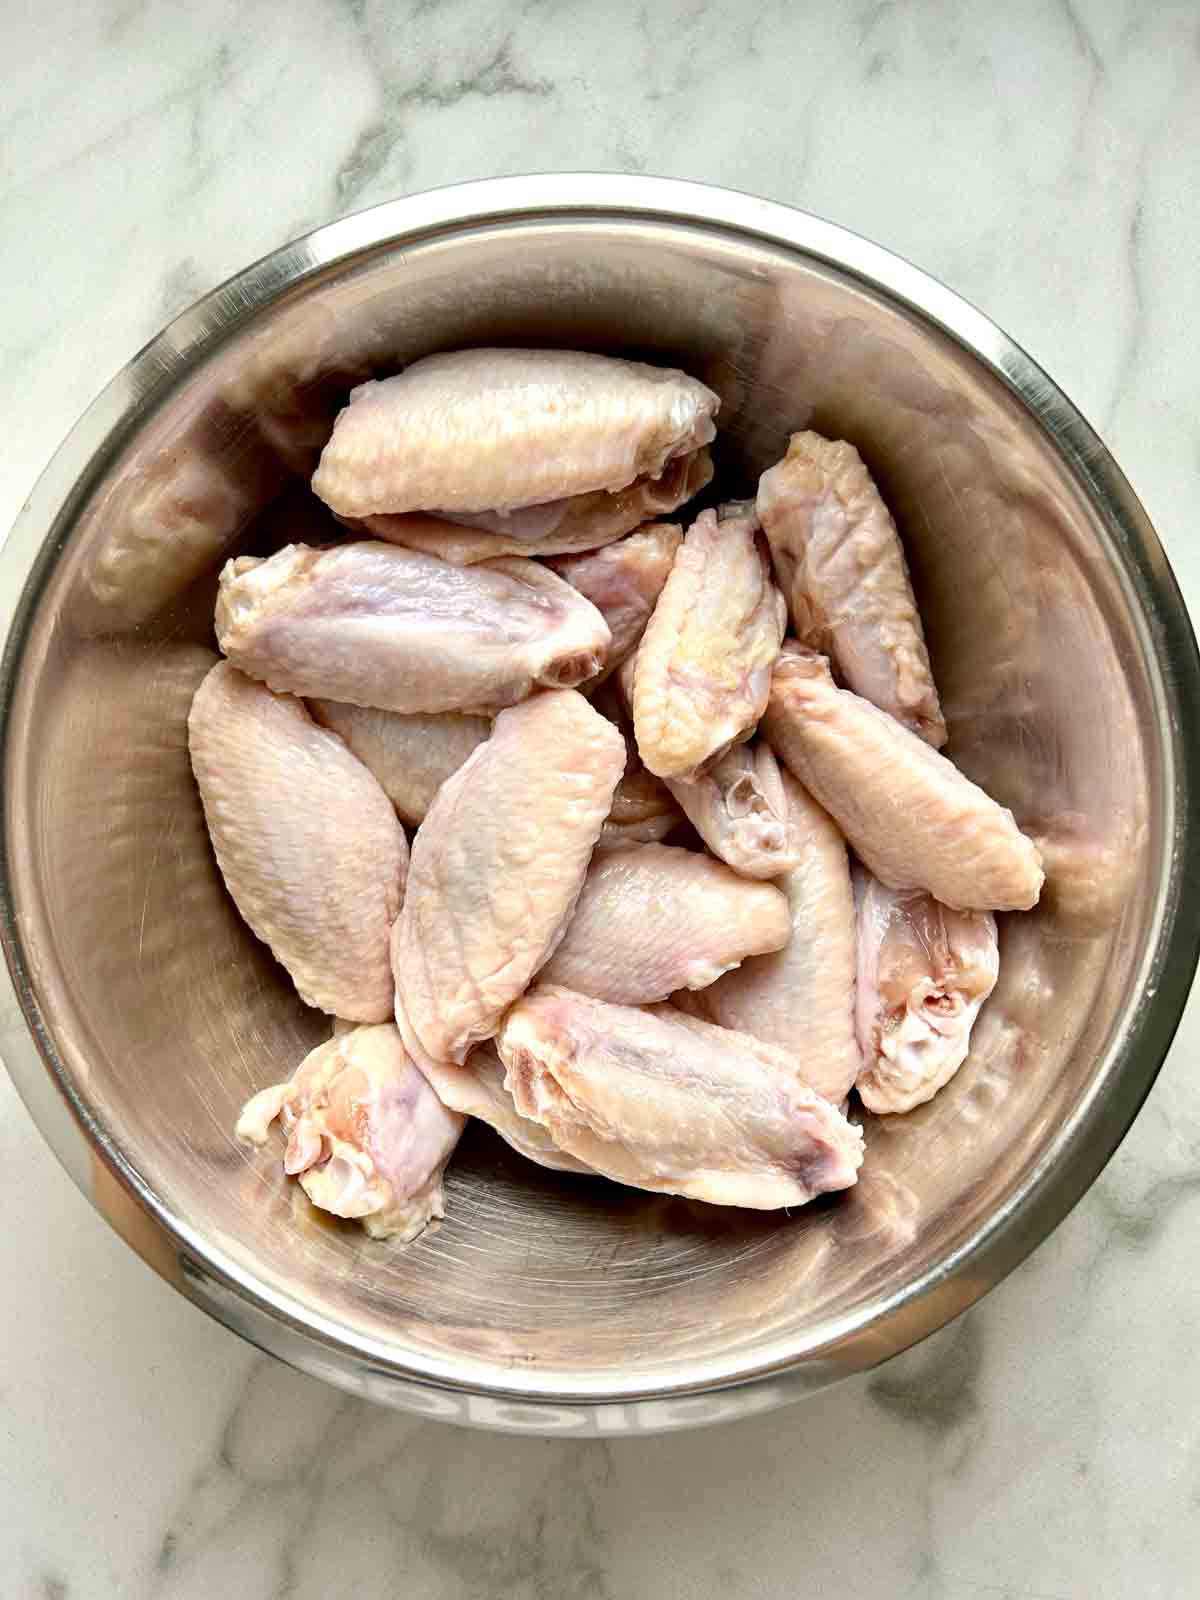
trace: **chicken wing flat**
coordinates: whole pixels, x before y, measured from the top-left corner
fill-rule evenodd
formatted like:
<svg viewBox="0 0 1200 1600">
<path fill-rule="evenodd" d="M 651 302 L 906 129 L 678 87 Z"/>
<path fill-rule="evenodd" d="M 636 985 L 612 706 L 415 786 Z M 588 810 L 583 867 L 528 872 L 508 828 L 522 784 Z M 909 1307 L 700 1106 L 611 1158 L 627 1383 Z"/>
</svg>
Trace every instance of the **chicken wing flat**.
<svg viewBox="0 0 1200 1600">
<path fill-rule="evenodd" d="M 700 852 L 649 843 L 633 849 L 604 852 L 594 858 L 566 932 L 541 973 L 541 980 L 619 1004 L 641 1004 L 663 1000 L 677 989 L 701 989 L 748 956 L 779 949 L 792 934 L 785 897 L 774 886 L 749 881 Z"/>
<path fill-rule="evenodd" d="M 605 662 L 611 635 L 591 602 L 540 563 L 511 557 L 462 569 L 421 553 L 374 541 L 321 549 L 293 544 L 265 560 L 242 558 L 226 564 L 215 614 L 218 641 L 225 654 L 244 671 L 281 691 L 400 712 L 482 711 L 520 702 L 537 686 L 570 687 L 594 675 Z"/>
<path fill-rule="evenodd" d="M 498 715 L 492 735 L 440 789 L 415 838 L 404 906 L 392 936 L 397 1021 L 409 1050 L 419 1062 L 462 1061 L 473 1044 L 492 1035 L 507 1007 L 518 997 L 553 950 L 572 913 L 626 757 L 622 735 L 575 691 L 554 691 Z"/>
<path fill-rule="evenodd" d="M 1028 909 L 1037 902 L 1044 877 L 1035 845 L 1018 830 L 1014 818 L 919 737 L 868 701 L 834 685 L 826 659 L 812 652 L 789 646 L 777 662 L 763 730 L 779 757 L 835 820 L 858 857 L 883 884 L 898 890 L 923 889 L 947 906 L 964 910 Z"/>
<path fill-rule="evenodd" d="M 832 441 L 810 431 L 793 434 L 785 458 L 761 477 L 756 505 L 789 606 L 793 628 L 802 643 L 829 656 L 849 688 L 888 712 L 936 748 L 945 742 L 946 732 L 901 542 L 894 522 L 856 448 L 843 441 Z"/>
<path fill-rule="evenodd" d="M 403 822 L 415 827 L 423 820 L 438 789 L 492 733 L 490 718 L 449 712 L 404 714 L 315 698 L 308 702 L 310 712 L 319 723 L 337 734 L 375 776 Z"/>
<path fill-rule="evenodd" d="M 770 672 L 782 640 L 786 618 L 785 601 L 772 582 L 766 550 L 752 506 L 734 505 L 702 512 L 685 536 L 633 661 L 631 704 L 638 749 L 648 770 L 663 778 L 692 778 L 755 726 L 765 707 L 770 688 Z"/>
<path fill-rule="evenodd" d="M 862 1159 L 862 1135 L 834 1108 L 806 1088 L 782 1051 L 774 1062 L 767 1047 L 660 1006 L 651 1010 L 611 1005 L 548 984 L 532 990 L 508 1012 L 496 1045 L 506 1068 L 505 1082 L 521 1114 L 544 1125 L 557 1146 L 617 1182 L 720 1204 L 766 1209 L 803 1204 L 818 1194 L 852 1186 Z"/>
<path fill-rule="evenodd" d="M 427 356 L 395 377 L 358 386 L 339 415 L 312 482 L 314 490 L 336 513 L 353 517 L 410 511 L 492 512 L 543 504 L 584 493 L 623 490 L 640 477 L 660 475 L 673 458 L 689 454 L 712 440 L 719 397 L 681 371 L 585 353 L 541 350 L 478 349 Z"/>
<path fill-rule="evenodd" d="M 270 946 L 306 1003 L 348 1019 L 379 1023 L 392 1014 L 393 986 L 388 950 L 390 928 L 400 909 L 408 863 L 408 845 L 391 805 L 376 780 L 335 735 L 316 725 L 298 699 L 276 694 L 223 661 L 212 668 L 195 693 L 189 717 L 189 749 L 217 861 L 233 900 L 253 932 Z"/>
<path fill-rule="evenodd" d="M 650 519 L 672 513 L 704 488 L 712 476 L 711 458 L 706 448 L 672 460 L 659 478 L 640 478 L 627 488 L 616 492 L 595 491 L 542 505 L 501 512 L 381 515 L 361 519 L 361 525 L 372 537 L 434 554 L 456 565 L 467 565 L 509 554 L 542 558 L 596 550 L 618 541 Z"/>
<path fill-rule="evenodd" d="M 612 636 L 605 671 L 610 673 L 636 649 L 668 577 L 682 538 L 682 530 L 673 524 L 651 523 L 606 548 L 550 561 L 552 568 L 596 606 L 608 625 Z"/>
</svg>

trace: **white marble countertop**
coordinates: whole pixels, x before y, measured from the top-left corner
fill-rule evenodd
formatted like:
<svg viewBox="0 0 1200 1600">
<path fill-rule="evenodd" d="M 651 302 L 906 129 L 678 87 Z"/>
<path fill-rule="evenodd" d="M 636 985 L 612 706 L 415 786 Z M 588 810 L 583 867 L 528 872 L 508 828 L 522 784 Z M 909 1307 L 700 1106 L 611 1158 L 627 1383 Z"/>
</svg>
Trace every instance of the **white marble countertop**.
<svg viewBox="0 0 1200 1600">
<path fill-rule="evenodd" d="M 905 254 L 984 308 L 1050 370 L 1107 438 L 1154 518 L 1194 611 L 1200 606 L 1200 431 L 1198 425 L 1200 34 L 1191 0 L 1075 0 L 991 7 L 883 1 L 845 9 L 764 4 L 458 0 L 214 0 L 192 7 L 160 0 L 7 7 L 0 137 L 1 526 L 7 527 L 45 460 L 95 391 L 166 318 L 245 263 L 313 224 L 382 199 L 453 180 L 538 169 L 642 170 L 729 184 L 807 207 Z M 688 1435 L 617 1442 L 540 1441 L 471 1434 L 371 1409 L 259 1356 L 161 1284 L 102 1224 L 60 1171 L 0 1073 L 0 1593 L 7 1597 L 317 1597 L 719 1597 L 1138 1597 L 1194 1596 L 1200 1564 L 1200 1298 L 1195 1242 L 1200 1213 L 1200 1016 L 1194 1004 L 1158 1084 L 1126 1144 L 1086 1200 L 1029 1262 L 958 1324 L 904 1359 L 787 1411 L 730 1426 L 700 1447 Z"/>
</svg>

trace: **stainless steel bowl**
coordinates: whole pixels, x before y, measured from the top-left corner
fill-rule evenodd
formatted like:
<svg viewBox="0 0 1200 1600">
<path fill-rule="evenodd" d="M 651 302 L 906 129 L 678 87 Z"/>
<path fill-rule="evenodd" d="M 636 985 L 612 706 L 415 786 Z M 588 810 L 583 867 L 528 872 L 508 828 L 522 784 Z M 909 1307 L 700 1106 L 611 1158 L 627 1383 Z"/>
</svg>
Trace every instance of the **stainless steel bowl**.
<svg viewBox="0 0 1200 1600">
<path fill-rule="evenodd" d="M 404 199 L 330 226 L 267 257 L 173 322 L 97 399 L 48 468 L 5 548 L 3 938 L 14 997 L 3 1053 L 31 1113 L 80 1187 L 137 1251 L 187 1295 L 257 1344 L 350 1390 L 431 1415 L 516 1430 L 621 1433 L 746 1414 L 870 1366 L 922 1337 L 977 1299 L 1045 1236 L 1098 1174 L 1132 1119 L 1166 1052 L 1196 964 L 1200 901 L 1181 892 L 1196 867 L 1200 683 L 1195 645 L 1175 582 L 1139 503 L 1093 432 L 1030 359 L 981 315 L 914 268 L 840 229 L 777 205 L 681 182 L 598 176 L 500 180 Z M 735 1214 L 532 1169 L 479 1128 L 451 1168 L 448 1221 L 409 1249 L 393 1249 L 320 1220 L 282 1180 L 275 1156 L 247 1155 L 231 1138 L 236 1109 L 253 1088 L 287 1075 L 327 1025 L 304 1009 L 232 911 L 215 873 L 187 760 L 183 719 L 208 659 L 216 545 L 252 549 L 316 527 L 300 487 L 341 395 L 357 377 L 448 345 L 555 343 L 637 353 L 682 365 L 722 393 L 720 469 L 742 488 L 807 424 L 858 442 L 903 523 L 957 759 L 1044 839 L 1051 881 L 1040 911 L 1004 926 L 1001 984 L 979 1023 L 971 1065 L 926 1109 L 867 1129 L 868 1159 L 857 1191 L 794 1216 Z"/>
</svg>

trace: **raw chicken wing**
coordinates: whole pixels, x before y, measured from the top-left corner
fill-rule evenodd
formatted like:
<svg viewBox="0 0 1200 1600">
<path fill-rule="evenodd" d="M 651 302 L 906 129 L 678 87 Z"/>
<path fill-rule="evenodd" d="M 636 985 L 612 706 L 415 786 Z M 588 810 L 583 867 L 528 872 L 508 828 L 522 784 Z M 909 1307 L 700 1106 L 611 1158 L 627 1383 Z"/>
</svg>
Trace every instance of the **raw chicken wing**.
<svg viewBox="0 0 1200 1600">
<path fill-rule="evenodd" d="M 945 905 L 966 910 L 1028 909 L 1036 904 L 1044 877 L 1035 845 L 1018 830 L 1013 817 L 915 734 L 869 702 L 834 685 L 826 659 L 809 651 L 789 646 L 777 662 L 763 730 L 778 755 L 836 821 L 858 857 L 887 886 L 898 890 L 924 889 Z"/>
<path fill-rule="evenodd" d="M 486 1123 L 520 1154 L 543 1167 L 580 1174 L 591 1174 L 592 1170 L 574 1157 L 558 1149 L 545 1129 L 538 1123 L 520 1115 L 504 1083 L 505 1069 L 498 1056 L 492 1040 L 473 1047 L 463 1065 L 430 1061 L 421 1069 L 444 1105 Z"/>
<path fill-rule="evenodd" d="M 312 1203 L 339 1217 L 360 1219 L 371 1236 L 415 1239 L 431 1219 L 445 1216 L 442 1172 L 461 1135 L 466 1118 L 444 1105 L 406 1053 L 396 1027 L 386 1024 L 345 1031 L 309 1053 L 291 1081 L 264 1090 L 247 1102 L 236 1132 L 246 1143 L 265 1144 L 271 1122 L 279 1117 L 288 1136 L 284 1160 L 285 1173 L 297 1177 Z"/>
<path fill-rule="evenodd" d="M 685 819 L 666 786 L 642 767 L 639 760 L 631 771 L 628 765 L 614 793 L 612 804 L 596 847 L 597 851 L 624 849 L 637 844 L 662 842 Z"/>
<path fill-rule="evenodd" d="M 632 1005 L 662 1000 L 677 989 L 701 989 L 748 956 L 780 949 L 792 934 L 786 898 L 772 885 L 750 882 L 702 853 L 647 843 L 631 850 L 603 852 L 594 859 L 575 911 L 561 942 L 541 973 L 541 980 L 610 1002 Z"/>
<path fill-rule="evenodd" d="M 766 1209 L 802 1204 L 818 1194 L 852 1186 L 862 1159 L 862 1135 L 835 1109 L 804 1086 L 781 1051 L 778 1065 L 768 1065 L 766 1047 L 659 1006 L 652 1011 L 608 1004 L 550 985 L 531 990 L 506 1016 L 497 1044 L 517 1111 L 543 1125 L 558 1146 L 617 1182 L 720 1204 Z"/>
<path fill-rule="evenodd" d="M 762 879 L 778 877 L 795 867 L 802 847 L 792 831 L 783 778 L 773 752 L 763 740 L 753 745 L 735 745 L 699 778 L 691 780 L 669 779 L 666 786 L 710 851 L 744 877 Z"/>
<path fill-rule="evenodd" d="M 604 663 L 611 635 L 601 616 L 582 595 L 539 563 L 514 557 L 460 569 L 430 556 L 371 540 L 324 549 L 292 544 L 264 561 L 245 558 L 226 564 L 215 614 L 218 641 L 225 654 L 244 671 L 281 691 L 401 712 L 480 711 L 520 702 L 538 685 L 569 687 L 594 675 Z"/>
<path fill-rule="evenodd" d="M 625 771 L 614 793 L 612 805 L 596 848 L 601 850 L 626 848 L 634 844 L 662 841 L 684 821 L 683 815 L 663 782 L 646 771 L 639 756 L 618 677 L 598 683 L 594 692 L 586 686 L 591 704 L 618 728 L 625 741 L 627 753 Z M 624 670 L 630 670 L 631 662 L 627 659 Z"/>
<path fill-rule="evenodd" d="M 636 739 L 643 763 L 657 776 L 691 778 L 753 728 L 765 707 L 770 687 L 770 671 L 783 637 L 786 615 L 784 599 L 771 581 L 769 561 L 752 506 L 732 505 L 702 513 L 686 535 L 634 658 L 631 701 Z"/>
<path fill-rule="evenodd" d="M 585 554 L 559 558 L 550 563 L 554 570 L 595 605 L 608 624 L 612 638 L 605 669 L 606 674 L 622 663 L 637 647 L 674 562 L 683 535 L 674 524 L 649 524 L 617 543 Z"/>
<path fill-rule="evenodd" d="M 340 736 L 380 783 L 402 821 L 416 827 L 423 819 L 440 785 L 491 735 L 491 719 L 454 713 L 402 714 L 329 700 L 313 699 L 308 702 L 310 712 L 318 722 Z"/>
<path fill-rule="evenodd" d="M 820 1064 L 802 1061 L 790 1050 L 760 1039 L 752 1034 L 713 1023 L 703 1015 L 696 1004 L 702 997 L 704 991 L 679 991 L 672 1002 L 643 1008 L 650 1014 L 663 1016 L 681 1027 L 687 1028 L 708 1045 L 718 1036 L 720 1041 L 752 1054 L 770 1069 L 789 1072 L 822 1100 L 828 1098 L 813 1087 L 813 1081 L 822 1077 Z M 847 1109 L 843 1103 L 838 1109 L 845 1115 Z"/>
<path fill-rule="evenodd" d="M 640 478 L 626 489 L 614 493 L 595 491 L 542 505 L 501 512 L 381 515 L 361 519 L 361 526 L 374 537 L 434 554 L 456 565 L 466 565 L 508 554 L 548 557 L 597 549 L 620 539 L 649 519 L 672 512 L 699 492 L 712 478 L 711 458 L 706 448 L 671 461 L 659 478 Z"/>
<path fill-rule="evenodd" d="M 222 662 L 212 668 L 195 693 L 188 722 L 191 759 L 216 857 L 230 893 L 244 919 L 287 969 L 305 1003 L 355 1021 L 380 1022 L 392 1013 L 393 986 L 388 951 L 389 932 L 401 905 L 408 862 L 407 840 L 390 804 L 376 780 L 335 735 L 315 725 L 300 700 L 276 694 Z"/>
<path fill-rule="evenodd" d="M 853 1000 L 856 964 L 855 910 L 846 844 L 834 822 L 790 774 L 782 774 L 790 834 L 796 846 L 795 864 L 778 881 L 790 908 L 790 939 L 778 952 L 753 957 L 709 987 L 676 1001 L 698 1016 L 787 1050 L 796 1060 L 808 1086 L 834 1104 L 841 1104 L 853 1085 L 861 1063 L 854 1025 Z"/>
<path fill-rule="evenodd" d="M 894 716 L 936 748 L 945 742 L 946 732 L 900 539 L 894 522 L 855 447 L 843 441 L 830 441 L 811 431 L 793 434 L 786 457 L 760 479 L 757 506 L 779 580 L 787 597 L 793 628 L 803 644 L 829 655 L 846 686 Z"/>
<path fill-rule="evenodd" d="M 538 505 L 593 491 L 620 491 L 644 476 L 657 477 L 672 460 L 712 441 L 718 396 L 680 371 L 578 352 L 478 349 L 427 356 L 392 378 L 357 386 L 337 420 L 313 481 L 314 491 L 337 513 L 353 517 L 410 511 L 493 512 Z"/>
<path fill-rule="evenodd" d="M 968 1055 L 970 1031 L 980 1008 L 996 984 L 999 958 L 995 918 L 988 912 L 961 912 L 948 909 L 923 892 L 897 892 L 860 871 L 855 885 L 859 892 L 859 926 L 856 1018 L 863 1063 L 856 1085 L 863 1104 L 876 1113 L 906 1112 L 932 1098 L 950 1080 Z"/>
<path fill-rule="evenodd" d="M 520 995 L 557 944 L 572 913 L 626 757 L 622 735 L 574 690 L 545 693 L 498 715 L 492 735 L 440 789 L 415 838 L 405 904 L 392 936 L 397 1021 L 408 1047 L 418 1061 L 463 1061 L 472 1044 L 493 1035 L 505 1010 Z"/>
</svg>

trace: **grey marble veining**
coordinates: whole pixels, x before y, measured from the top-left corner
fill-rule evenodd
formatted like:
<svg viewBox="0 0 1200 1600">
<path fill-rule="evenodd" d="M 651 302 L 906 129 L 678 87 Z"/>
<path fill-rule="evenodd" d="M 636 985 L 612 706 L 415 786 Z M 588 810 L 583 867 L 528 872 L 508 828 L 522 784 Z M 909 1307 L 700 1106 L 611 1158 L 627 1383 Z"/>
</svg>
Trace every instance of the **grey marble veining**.
<svg viewBox="0 0 1200 1600">
<path fill-rule="evenodd" d="M 982 306 L 1049 369 L 1104 433 L 1156 522 L 1194 612 L 1200 605 L 1200 410 L 1196 376 L 1200 291 L 1200 20 L 1191 1 L 1077 0 L 995 7 L 890 0 L 843 7 L 561 0 L 294 0 L 288 5 L 101 0 L 5 13 L 6 87 L 0 108 L 0 381 L 6 429 L 0 460 L 0 524 L 7 526 L 60 437 L 109 376 L 172 314 L 244 264 L 309 226 L 393 195 L 459 179 L 538 169 L 643 170 L 728 184 L 808 207 L 907 255 Z M 0 1341 L 0 1594 L 61 1600 L 409 1595 L 433 1600 L 853 1596 L 854 1600 L 1185 1599 L 1200 1565 L 1200 1290 L 1194 1265 L 1200 1213 L 1200 1017 L 1193 1003 L 1160 1081 L 1127 1142 L 1083 1204 L 1039 1252 L 965 1319 L 890 1366 L 783 1412 L 725 1427 L 719 1435 L 588 1442 L 471 1435 L 352 1402 L 257 1355 L 176 1297 L 107 1231 L 60 1173 L 0 1074 L 0 1272 L 7 1289 Z"/>
</svg>

